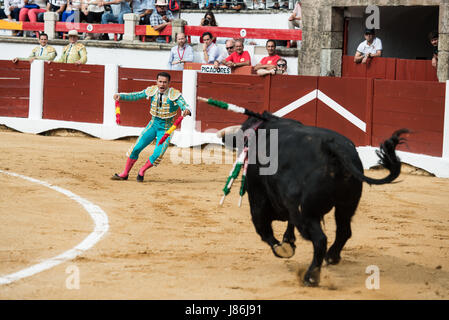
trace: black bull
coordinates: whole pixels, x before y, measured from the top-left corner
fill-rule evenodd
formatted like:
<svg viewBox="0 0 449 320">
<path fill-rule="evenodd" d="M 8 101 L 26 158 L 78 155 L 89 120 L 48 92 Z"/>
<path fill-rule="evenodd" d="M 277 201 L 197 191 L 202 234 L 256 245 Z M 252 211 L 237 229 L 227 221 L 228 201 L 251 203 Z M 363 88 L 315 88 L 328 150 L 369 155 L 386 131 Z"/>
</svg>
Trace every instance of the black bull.
<svg viewBox="0 0 449 320">
<path fill-rule="evenodd" d="M 302 237 L 312 242 L 314 251 L 312 262 L 303 279 L 305 285 L 314 286 L 319 284 L 321 267 L 324 258 L 328 264 L 337 264 L 341 259 L 340 254 L 346 242 L 351 236 L 351 219 L 357 208 L 362 192 L 362 183 L 377 184 L 390 183 L 400 175 L 401 163 L 395 153 L 396 146 L 406 140 L 400 135 L 408 132 L 407 128 L 398 130 L 387 140 L 382 143 L 377 153 L 380 165 L 389 170 L 389 174 L 384 179 L 375 179 L 364 176 L 362 163 L 354 145 L 348 138 L 328 129 L 306 126 L 294 120 L 275 117 L 267 112 L 263 114 L 265 119 L 259 126 L 255 136 L 258 141 L 260 129 L 265 129 L 266 137 L 266 150 L 270 150 L 270 129 L 276 129 L 278 137 L 278 167 L 276 173 L 269 175 L 260 175 L 260 168 L 268 165 L 261 165 L 258 160 L 248 165 L 247 178 L 247 189 L 253 224 L 261 239 L 270 245 L 275 256 L 282 258 L 291 258 L 295 251 L 295 241 L 294 228 L 297 228 Z M 327 251 L 327 238 L 320 225 L 322 218 L 335 206 L 336 235 L 335 241 Z M 273 236 L 272 220 L 289 221 L 281 243 Z M 243 132 L 253 127 L 259 119 L 251 117 L 240 126 Z M 223 139 L 228 142 L 229 135 Z"/>
</svg>

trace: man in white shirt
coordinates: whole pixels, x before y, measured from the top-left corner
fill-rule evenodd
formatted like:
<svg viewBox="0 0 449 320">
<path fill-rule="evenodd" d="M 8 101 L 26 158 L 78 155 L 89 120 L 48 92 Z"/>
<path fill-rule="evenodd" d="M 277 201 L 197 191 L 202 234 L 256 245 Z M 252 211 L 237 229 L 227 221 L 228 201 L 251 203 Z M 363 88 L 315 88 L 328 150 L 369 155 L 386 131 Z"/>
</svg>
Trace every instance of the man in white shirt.
<svg viewBox="0 0 449 320">
<path fill-rule="evenodd" d="M 214 64 L 217 68 L 219 64 L 219 63 L 222 59 L 220 51 L 218 47 L 213 42 L 213 37 L 211 33 L 210 32 L 206 32 L 202 34 L 203 46 L 203 62 L 210 64 Z"/>
<path fill-rule="evenodd" d="M 375 36 L 375 29 L 365 29 L 365 41 L 359 44 L 356 53 L 354 57 L 354 63 L 367 63 L 368 59 L 375 57 L 381 57 L 383 48 L 381 40 Z"/>
<path fill-rule="evenodd" d="M 177 46 L 172 47 L 170 53 L 169 62 L 169 66 L 171 70 L 184 70 L 184 62 L 193 62 L 194 55 L 192 47 L 186 43 L 186 37 L 184 33 L 178 33 L 176 37 Z"/>
</svg>

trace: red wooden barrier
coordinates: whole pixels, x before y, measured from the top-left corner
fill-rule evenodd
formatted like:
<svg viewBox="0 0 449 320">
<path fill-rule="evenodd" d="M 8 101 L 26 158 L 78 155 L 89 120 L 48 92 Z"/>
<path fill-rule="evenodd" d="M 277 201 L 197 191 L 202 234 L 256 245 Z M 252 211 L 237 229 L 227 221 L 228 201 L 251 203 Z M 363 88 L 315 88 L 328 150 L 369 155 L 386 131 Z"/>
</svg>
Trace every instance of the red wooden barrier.
<svg viewBox="0 0 449 320">
<path fill-rule="evenodd" d="M 265 78 L 270 81 L 267 88 L 271 88 L 265 92 L 269 92 L 269 111 L 273 113 L 302 97 L 314 90 L 318 88 L 318 77 L 308 76 L 292 76 L 279 75 L 275 76 L 266 76 Z M 289 118 L 297 120 L 306 125 L 316 126 L 316 116 L 317 100 L 315 99 L 297 109 L 285 115 L 284 118 Z"/>
<path fill-rule="evenodd" d="M 93 123 L 103 123 L 104 95 L 104 66 L 100 65 L 82 65 L 55 63 L 46 64 L 45 65 L 43 110 L 43 119 L 49 119 L 71 121 Z"/>
<path fill-rule="evenodd" d="M 354 56 L 343 56 L 342 63 L 342 77 L 359 77 L 366 78 L 385 79 L 394 80 L 396 76 L 396 59 L 392 58 L 375 58 L 371 59 L 368 63 L 364 64 L 354 62 Z"/>
<path fill-rule="evenodd" d="M 438 81 L 436 68 L 433 67 L 430 60 L 413 60 L 397 59 L 396 66 L 396 80 L 401 80 L 424 81 Z"/>
<path fill-rule="evenodd" d="M 438 81 L 436 69 L 432 67 L 430 60 L 413 60 L 390 58 L 383 58 L 381 57 L 370 60 L 370 63 L 364 64 L 358 64 L 354 63 L 354 56 L 343 56 L 342 61 L 342 77 L 356 77 L 382 79 L 393 80 L 403 80 L 426 81 Z"/>
<path fill-rule="evenodd" d="M 143 69 L 125 68 L 119 67 L 119 75 L 118 90 L 123 93 L 128 92 L 136 92 L 141 91 L 152 85 L 156 85 L 156 75 L 163 70 L 153 70 Z M 131 126 L 142 127 L 146 126 L 151 118 L 150 112 L 149 101 L 147 100 L 140 100 L 131 102 L 123 101 L 120 102 L 121 120 L 121 125 L 126 126 Z M 170 86 L 181 91 L 182 91 L 182 71 L 169 71 L 171 78 Z"/>
<path fill-rule="evenodd" d="M 341 106 L 347 110 L 366 124 L 366 132 L 365 132 L 320 100 L 317 103 L 317 126 L 330 129 L 336 131 L 352 140 L 356 146 L 364 146 L 370 144 L 369 134 L 371 127 L 371 110 L 372 79 L 341 78 L 325 77 L 318 78 L 318 89 Z"/>
<path fill-rule="evenodd" d="M 20 61 L 15 64 L 10 61 L 0 61 L 0 116 L 19 117 L 27 118 L 29 113 L 29 93 L 30 71 L 30 63 L 26 61 Z"/>
<path fill-rule="evenodd" d="M 197 85 L 197 95 L 201 97 L 210 98 L 224 101 L 248 108 L 256 112 L 261 112 L 269 107 L 264 108 L 264 98 L 266 93 L 265 80 L 263 77 L 247 75 L 223 75 L 199 73 Z M 195 128 L 202 131 L 214 129 L 218 130 L 231 125 L 241 124 L 247 117 L 247 116 L 211 107 L 206 103 L 201 101 L 197 101 L 196 120 L 201 122 L 201 128 Z"/>
<path fill-rule="evenodd" d="M 405 127 L 415 132 L 409 136 L 407 146 L 403 145 L 398 148 L 404 151 L 442 157 L 442 151 L 443 132 L 444 124 L 444 114 L 445 84 L 441 83 L 410 81 L 382 81 L 374 80 L 373 115 L 372 146 L 378 146 L 381 141 L 390 136 L 393 131 Z"/>
</svg>

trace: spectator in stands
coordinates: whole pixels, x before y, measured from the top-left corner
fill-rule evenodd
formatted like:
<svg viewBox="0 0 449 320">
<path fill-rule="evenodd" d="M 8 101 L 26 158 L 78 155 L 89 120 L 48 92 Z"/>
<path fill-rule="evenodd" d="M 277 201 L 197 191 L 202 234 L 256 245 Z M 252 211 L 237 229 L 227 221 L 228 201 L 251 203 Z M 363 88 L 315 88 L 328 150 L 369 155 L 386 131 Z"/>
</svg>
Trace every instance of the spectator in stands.
<svg viewBox="0 0 449 320">
<path fill-rule="evenodd" d="M 174 18 L 172 12 L 168 9 L 168 5 L 167 0 L 157 0 L 156 5 L 155 3 L 156 9 L 151 15 L 150 18 L 150 23 L 154 30 L 160 32 L 168 25 L 170 25 Z M 166 40 L 164 36 L 156 37 L 156 42 L 160 42 L 164 43 Z"/>
<path fill-rule="evenodd" d="M 269 55 L 263 58 L 262 58 L 260 62 L 254 66 L 254 70 L 255 70 L 257 74 L 263 76 L 269 74 L 274 74 L 276 73 L 277 65 L 278 60 L 282 57 L 276 54 L 276 43 L 275 41 L 270 39 L 271 40 L 267 40 L 266 45 L 266 49 L 268 54 Z"/>
<path fill-rule="evenodd" d="M 16 19 L 14 20 L 19 21 L 19 18 L 20 12 L 24 5 L 24 1 L 22 0 L 5 0 L 4 3 L 4 12 L 8 19 L 11 20 Z"/>
<path fill-rule="evenodd" d="M 288 75 L 287 70 L 287 63 L 286 59 L 282 58 L 281 58 L 277 61 L 276 74 L 287 75 Z"/>
<path fill-rule="evenodd" d="M 62 16 L 61 21 L 68 22 L 79 22 L 86 21 L 87 19 L 86 15 L 82 12 L 84 0 L 68 0 L 67 3 L 66 9 L 63 13 Z"/>
<path fill-rule="evenodd" d="M 257 9 L 261 10 L 266 9 L 266 1 L 264 0 L 253 0 L 253 9 L 257 10 Z"/>
<path fill-rule="evenodd" d="M 79 33 L 75 30 L 71 30 L 68 32 L 69 40 L 69 44 L 63 48 L 62 56 L 55 62 L 71 63 L 80 64 L 85 64 L 87 61 L 87 51 L 85 47 L 82 43 L 78 42 L 79 38 Z"/>
<path fill-rule="evenodd" d="M 207 11 L 202 19 L 201 18 L 200 26 L 218 26 L 217 22 L 216 21 L 215 17 L 212 11 Z"/>
<path fill-rule="evenodd" d="M 371 59 L 375 57 L 381 57 L 383 48 L 381 40 L 375 36 L 375 29 L 365 29 L 365 41 L 359 44 L 354 59 L 354 63 L 367 63 L 368 59 Z"/>
<path fill-rule="evenodd" d="M 226 59 L 228 57 L 235 51 L 235 39 L 229 39 L 225 41 L 226 54 L 222 54 L 220 55 L 220 59 L 221 59 L 217 65 L 216 63 L 216 68 L 220 64 L 226 65 L 227 62 Z"/>
<path fill-rule="evenodd" d="M 244 0 L 236 0 L 234 5 L 232 6 L 231 7 L 232 10 L 234 10 L 238 11 L 246 8 L 246 4 L 245 4 Z"/>
<path fill-rule="evenodd" d="M 235 68 L 243 66 L 251 66 L 251 59 L 250 55 L 248 51 L 244 51 L 244 41 L 241 39 L 239 39 L 235 41 L 235 51 L 229 56 L 224 60 L 226 60 L 226 64 L 228 67 Z"/>
<path fill-rule="evenodd" d="M 439 38 L 438 34 L 439 33 L 434 31 L 429 34 L 429 40 L 431 44 L 433 47 L 432 62 L 432 66 L 436 68 L 437 68 L 438 60 L 438 38 Z"/>
<path fill-rule="evenodd" d="M 235 40 L 233 39 L 229 39 L 227 40 L 226 40 L 225 44 L 225 48 L 227 52 L 227 54 L 228 56 L 232 54 L 235 50 Z"/>
<path fill-rule="evenodd" d="M 102 0 L 84 0 L 83 7 L 82 11 L 86 17 L 87 23 L 101 23 L 101 18 L 105 10 L 104 9 L 104 5 Z M 90 40 L 94 38 L 98 38 L 100 34 L 86 33 L 84 39 L 86 40 Z"/>
<path fill-rule="evenodd" d="M 155 0 L 132 0 L 132 5 L 131 5 L 133 13 L 138 14 L 139 16 L 139 21 L 141 25 L 150 25 L 150 17 L 152 13 L 156 10 L 155 7 Z"/>
<path fill-rule="evenodd" d="M 24 0 L 24 7 L 20 10 L 19 19 L 20 21 L 24 21 L 37 22 L 37 15 L 40 13 L 44 13 L 46 10 L 46 0 Z"/>
<path fill-rule="evenodd" d="M 218 67 L 219 63 L 222 59 L 221 58 L 221 54 L 219 48 L 213 42 L 213 37 L 211 33 L 210 32 L 206 32 L 202 34 L 203 46 L 203 61 L 206 63 L 210 64 L 214 64 L 215 67 Z"/>
<path fill-rule="evenodd" d="M 169 60 L 169 66 L 171 70 L 184 70 L 184 62 L 193 62 L 194 56 L 193 50 L 191 46 L 186 43 L 186 37 L 184 33 L 178 33 L 176 36 L 177 45 L 171 48 Z"/>
<path fill-rule="evenodd" d="M 112 11 L 105 11 L 102 16 L 101 21 L 102 24 L 107 24 L 110 22 L 124 24 L 124 17 L 123 19 L 124 14 L 131 13 L 131 9 L 130 7 L 129 0 L 107 0 L 103 3 L 106 5 L 110 5 Z M 109 40 L 109 37 L 107 33 L 104 33 L 102 39 L 105 40 Z M 119 39 L 120 41 L 122 36 L 121 34 Z"/>
<path fill-rule="evenodd" d="M 63 12 L 64 12 L 67 5 L 67 0 L 47 0 L 46 12 L 53 12 L 57 13 L 59 17 L 58 20 L 61 20 Z M 42 12 L 38 14 L 38 21 L 43 23 L 44 19 L 44 12 Z"/>
<path fill-rule="evenodd" d="M 278 0 L 274 0 L 276 1 L 272 1 L 274 2 L 273 6 L 272 6 L 268 8 L 278 10 L 282 8 L 283 9 L 289 9 L 289 6 L 288 1 L 284 1 L 283 5 L 281 6 L 280 7 L 279 2 Z"/>
<path fill-rule="evenodd" d="M 288 21 L 288 25 L 289 29 L 293 29 L 297 28 L 302 29 L 302 17 L 301 0 L 297 0 L 291 15 L 289 16 Z M 292 40 L 291 47 L 297 47 L 297 42 Z"/>
<path fill-rule="evenodd" d="M 7 17 L 5 13 L 4 9 L 0 8 L 0 19 L 6 19 Z"/>
<path fill-rule="evenodd" d="M 30 62 L 31 64 L 35 59 L 40 60 L 44 60 L 53 61 L 57 54 L 56 50 L 52 47 L 53 46 L 48 45 L 48 38 L 47 34 L 43 33 L 42 32 L 39 36 L 39 43 L 40 45 L 34 48 L 28 58 L 15 58 L 12 60 L 15 64 L 16 63 L 20 60 L 25 60 Z"/>
</svg>

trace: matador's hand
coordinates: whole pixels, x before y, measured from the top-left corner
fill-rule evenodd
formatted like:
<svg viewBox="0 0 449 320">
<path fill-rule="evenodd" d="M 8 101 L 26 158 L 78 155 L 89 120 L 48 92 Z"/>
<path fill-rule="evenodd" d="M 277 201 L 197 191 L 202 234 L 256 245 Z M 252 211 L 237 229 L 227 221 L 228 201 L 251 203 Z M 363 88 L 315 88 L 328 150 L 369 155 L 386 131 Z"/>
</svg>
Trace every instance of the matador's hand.
<svg viewBox="0 0 449 320">
<path fill-rule="evenodd" d="M 191 112 L 190 111 L 186 109 L 186 110 L 183 111 L 182 115 L 183 117 L 190 116 L 191 116 Z"/>
<path fill-rule="evenodd" d="M 121 94 L 117 93 L 113 95 L 113 99 L 117 101 L 121 100 L 120 99 L 120 95 Z"/>
</svg>

